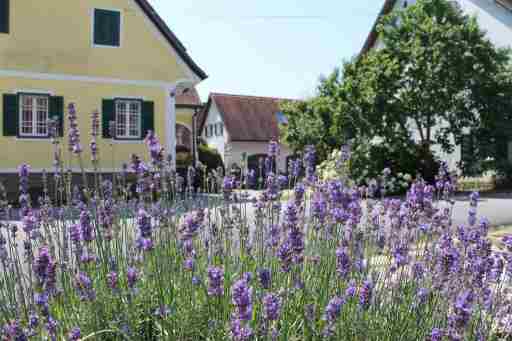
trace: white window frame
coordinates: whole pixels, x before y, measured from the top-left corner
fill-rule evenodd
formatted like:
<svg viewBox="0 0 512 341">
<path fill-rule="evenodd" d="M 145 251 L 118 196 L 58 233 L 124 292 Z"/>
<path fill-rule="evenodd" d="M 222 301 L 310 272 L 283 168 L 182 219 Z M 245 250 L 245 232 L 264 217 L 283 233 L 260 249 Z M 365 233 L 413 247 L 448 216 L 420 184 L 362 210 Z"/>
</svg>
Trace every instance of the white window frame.
<svg viewBox="0 0 512 341">
<path fill-rule="evenodd" d="M 123 14 L 122 10 L 114 8 L 106 8 L 94 7 L 96 8 L 92 8 L 91 13 L 91 41 L 92 47 L 99 48 L 108 48 L 117 49 L 122 47 L 123 43 Z M 119 46 L 108 45 L 100 44 L 96 44 L 95 41 L 95 11 L 97 10 L 102 10 L 107 11 L 118 12 L 120 15 L 119 39 Z"/>
<path fill-rule="evenodd" d="M 115 138 L 119 140 L 140 140 L 142 135 L 142 101 L 135 99 L 114 99 L 115 115 Z M 131 104 L 137 103 L 139 111 L 138 114 L 138 126 L 137 124 L 138 134 L 136 135 L 130 134 L 131 112 L 130 113 Z M 124 130 L 124 134 L 120 135 L 119 132 L 119 114 L 120 116 L 119 108 L 119 104 L 125 103 L 126 112 L 124 113 L 126 118 Z"/>
<path fill-rule="evenodd" d="M 49 118 L 50 113 L 49 105 L 50 107 L 50 96 L 46 94 L 19 93 L 18 96 L 18 133 L 19 137 L 25 137 L 46 138 L 49 136 L 48 131 L 48 127 L 47 123 Z M 32 129 L 31 133 L 24 133 L 22 127 L 23 129 L 23 99 L 27 97 L 31 98 L 32 102 Z M 37 100 L 42 98 L 46 99 L 46 118 L 44 123 L 46 126 L 46 133 L 38 133 L 37 130 L 39 121 L 38 118 L 38 109 Z"/>
</svg>

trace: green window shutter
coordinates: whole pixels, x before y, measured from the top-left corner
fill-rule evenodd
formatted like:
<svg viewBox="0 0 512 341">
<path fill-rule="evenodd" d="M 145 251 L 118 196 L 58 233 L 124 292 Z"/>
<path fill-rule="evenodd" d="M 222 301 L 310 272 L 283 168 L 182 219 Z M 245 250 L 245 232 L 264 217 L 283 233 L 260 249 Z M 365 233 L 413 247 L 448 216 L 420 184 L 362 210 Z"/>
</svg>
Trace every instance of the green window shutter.
<svg viewBox="0 0 512 341">
<path fill-rule="evenodd" d="M 14 94 L 3 94 L 3 136 L 17 136 L 18 134 L 19 111 L 18 108 L 18 96 Z"/>
<path fill-rule="evenodd" d="M 9 0 L 0 0 L 0 33 L 9 33 L 10 19 L 10 11 Z"/>
<path fill-rule="evenodd" d="M 99 9 L 94 9 L 94 43 L 99 45 L 116 46 L 120 46 L 120 24 L 121 20 L 119 12 Z"/>
<path fill-rule="evenodd" d="M 154 102 L 148 101 L 144 101 L 142 104 L 142 116 L 141 118 L 142 128 L 141 130 L 142 134 L 141 138 L 144 139 L 149 131 L 154 131 L 155 127 L 154 126 Z"/>
<path fill-rule="evenodd" d="M 114 100 L 108 100 L 104 99 L 102 103 L 102 134 L 103 138 L 113 138 L 110 134 L 110 127 L 109 129 L 110 122 L 115 120 L 115 107 Z"/>
<path fill-rule="evenodd" d="M 49 100 L 49 118 L 58 120 L 58 133 L 61 138 L 64 134 L 64 98 L 61 96 L 52 96 Z"/>
</svg>

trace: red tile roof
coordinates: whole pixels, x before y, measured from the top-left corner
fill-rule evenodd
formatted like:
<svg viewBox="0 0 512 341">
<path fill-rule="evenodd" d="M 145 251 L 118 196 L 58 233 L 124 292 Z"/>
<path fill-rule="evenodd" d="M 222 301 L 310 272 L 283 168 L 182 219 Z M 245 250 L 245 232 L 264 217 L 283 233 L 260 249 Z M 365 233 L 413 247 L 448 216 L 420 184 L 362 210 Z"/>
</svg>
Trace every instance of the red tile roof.
<svg viewBox="0 0 512 341">
<path fill-rule="evenodd" d="M 219 111 L 231 141 L 239 141 L 266 142 L 272 139 L 278 139 L 280 134 L 277 114 L 280 110 L 279 103 L 288 99 L 268 97 L 247 96 L 215 93 L 211 93 L 208 102 L 199 117 L 200 127 L 201 132 L 212 104 L 214 102 Z"/>
</svg>

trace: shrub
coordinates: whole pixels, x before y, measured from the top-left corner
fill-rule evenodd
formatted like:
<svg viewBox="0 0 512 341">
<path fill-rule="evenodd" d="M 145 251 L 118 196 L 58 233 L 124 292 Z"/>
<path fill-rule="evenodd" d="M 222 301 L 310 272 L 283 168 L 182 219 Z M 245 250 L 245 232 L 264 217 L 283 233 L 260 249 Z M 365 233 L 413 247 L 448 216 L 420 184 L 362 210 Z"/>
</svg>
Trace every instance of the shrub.
<svg viewBox="0 0 512 341">
<path fill-rule="evenodd" d="M 439 162 L 432 155 L 426 158 L 422 156 L 422 150 L 420 146 L 415 145 L 411 145 L 407 148 L 394 146 L 388 144 L 362 140 L 352 143 L 352 155 L 350 165 L 350 176 L 359 184 L 365 184 L 370 179 L 376 179 L 380 177 L 384 169 L 389 169 L 391 175 L 397 178 L 416 178 L 420 177 L 431 184 L 435 181 L 435 175 L 439 169 Z M 406 189 L 402 186 L 401 191 Z M 429 160 L 426 162 L 422 160 Z"/>
<path fill-rule="evenodd" d="M 202 144 L 198 146 L 199 161 L 206 166 L 207 171 L 215 170 L 219 168 L 219 167 L 224 168 L 224 167 L 221 155 L 219 154 L 217 150 L 209 147 L 206 145 Z"/>
</svg>

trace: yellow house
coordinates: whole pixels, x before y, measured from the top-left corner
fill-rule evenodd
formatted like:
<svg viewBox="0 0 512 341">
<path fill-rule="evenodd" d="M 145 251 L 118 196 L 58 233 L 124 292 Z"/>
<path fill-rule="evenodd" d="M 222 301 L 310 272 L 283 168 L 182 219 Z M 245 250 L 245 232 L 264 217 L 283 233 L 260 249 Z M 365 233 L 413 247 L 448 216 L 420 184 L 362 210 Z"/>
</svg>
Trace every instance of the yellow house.
<svg viewBox="0 0 512 341">
<path fill-rule="evenodd" d="M 176 160 L 176 144 L 185 144 L 183 135 L 192 140 L 192 115 L 200 103 L 193 87 L 208 76 L 191 58 L 182 44 L 146 0 L 0 0 L 0 111 L 0 174 L 13 174 L 21 163 L 27 163 L 35 173 L 52 167 L 52 147 L 48 134 L 47 119 L 59 117 L 64 150 L 67 144 L 66 134 L 68 125 L 66 114 L 69 103 L 75 102 L 86 170 L 91 168 L 90 153 L 87 147 L 90 141 L 92 111 L 98 110 L 101 117 L 101 133 L 98 143 L 103 171 L 107 172 L 127 161 L 132 153 L 146 155 L 143 139 L 147 130 L 154 130 L 168 153 Z M 109 123 L 115 121 L 115 136 L 110 136 Z M 113 158 L 109 149 L 112 140 L 115 152 Z M 73 171 L 78 171 L 76 162 L 72 167 Z"/>
</svg>

